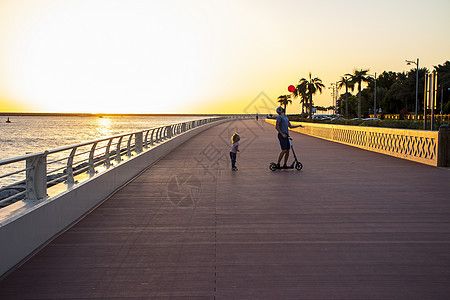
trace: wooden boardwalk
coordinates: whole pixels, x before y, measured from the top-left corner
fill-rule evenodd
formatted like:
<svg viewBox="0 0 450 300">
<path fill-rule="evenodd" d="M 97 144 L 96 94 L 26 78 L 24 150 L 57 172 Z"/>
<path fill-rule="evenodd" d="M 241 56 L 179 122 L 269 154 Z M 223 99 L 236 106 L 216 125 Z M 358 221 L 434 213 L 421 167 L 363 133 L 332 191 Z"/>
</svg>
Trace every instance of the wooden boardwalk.
<svg viewBox="0 0 450 300">
<path fill-rule="evenodd" d="M 292 132 L 295 147 L 304 166 L 303 171 L 287 170 L 271 172 L 267 165 L 276 159 L 279 149 L 274 128 L 262 121 L 248 120 L 225 123 L 211 128 L 185 143 L 115 194 L 94 211 L 43 249 L 18 269 L 0 282 L 0 299 L 155 299 L 159 298 L 232 299 L 450 299 L 450 171 L 382 155 Z M 231 135 L 235 130 L 241 134 L 241 150 L 236 161 L 240 171 L 231 172 L 228 153 Z"/>
</svg>

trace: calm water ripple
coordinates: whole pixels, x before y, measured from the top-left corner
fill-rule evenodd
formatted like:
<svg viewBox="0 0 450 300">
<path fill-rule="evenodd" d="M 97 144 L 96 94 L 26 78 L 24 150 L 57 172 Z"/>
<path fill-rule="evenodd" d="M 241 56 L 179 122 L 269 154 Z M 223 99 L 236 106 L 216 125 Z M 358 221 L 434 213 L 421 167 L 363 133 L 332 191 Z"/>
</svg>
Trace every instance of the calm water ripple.
<svg viewBox="0 0 450 300">
<path fill-rule="evenodd" d="M 201 117 L 185 116 L 119 116 L 109 117 L 87 116 L 17 116 L 10 117 L 11 123 L 6 123 L 6 117 L 0 118 L 0 160 L 19 156 L 31 153 L 43 151 L 109 136 L 148 129 L 165 125 L 199 119 Z M 0 166 L 0 175 L 15 171 L 16 166 Z M 0 178 L 0 187 L 5 184 Z"/>
</svg>

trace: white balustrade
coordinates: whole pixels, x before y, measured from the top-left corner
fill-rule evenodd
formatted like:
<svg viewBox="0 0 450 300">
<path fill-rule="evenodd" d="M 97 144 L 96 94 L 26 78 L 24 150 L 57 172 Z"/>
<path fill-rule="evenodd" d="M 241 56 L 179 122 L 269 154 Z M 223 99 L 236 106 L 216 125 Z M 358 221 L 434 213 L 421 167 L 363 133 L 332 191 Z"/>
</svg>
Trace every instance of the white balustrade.
<svg viewBox="0 0 450 300">
<path fill-rule="evenodd" d="M 8 159 L 0 160 L 0 168 L 20 164 L 27 165 L 24 169 L 17 168 L 12 172 L 0 175 L 0 180 L 9 181 L 7 185 L 0 188 L 0 194 L 7 195 L 0 199 L 0 204 L 4 205 L 13 202 L 24 199 L 33 200 L 41 200 L 47 198 L 47 189 L 55 184 L 65 183 L 69 188 L 78 183 L 76 178 L 81 174 L 85 174 L 89 177 L 97 176 L 101 166 L 105 170 L 122 163 L 132 157 L 148 150 L 162 142 L 196 127 L 212 122 L 224 119 L 224 117 L 210 118 L 163 126 L 142 131 L 128 133 L 104 138 L 41 152 Z M 121 144 L 125 138 L 126 148 Z"/>
</svg>

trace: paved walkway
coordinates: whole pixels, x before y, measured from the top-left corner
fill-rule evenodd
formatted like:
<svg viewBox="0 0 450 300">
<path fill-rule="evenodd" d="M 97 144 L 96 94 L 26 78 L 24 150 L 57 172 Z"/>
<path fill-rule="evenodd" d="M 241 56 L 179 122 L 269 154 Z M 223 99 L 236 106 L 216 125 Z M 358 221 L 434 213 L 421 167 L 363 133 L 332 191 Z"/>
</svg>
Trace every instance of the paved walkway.
<svg viewBox="0 0 450 300">
<path fill-rule="evenodd" d="M 248 120 L 230 122 L 213 127 L 182 145 L 114 195 L 96 210 L 52 242 L 16 271 L 0 282 L 0 299 L 145 299 L 186 297 L 215 299 L 450 299 L 450 171 L 382 155 L 294 133 L 294 144 L 304 166 L 303 171 L 287 170 L 271 172 L 267 165 L 276 158 L 279 148 L 273 127 L 261 121 Z M 236 129 L 241 135 L 241 151 L 237 158 L 238 172 L 230 172 L 228 153 L 231 135 Z"/>
</svg>

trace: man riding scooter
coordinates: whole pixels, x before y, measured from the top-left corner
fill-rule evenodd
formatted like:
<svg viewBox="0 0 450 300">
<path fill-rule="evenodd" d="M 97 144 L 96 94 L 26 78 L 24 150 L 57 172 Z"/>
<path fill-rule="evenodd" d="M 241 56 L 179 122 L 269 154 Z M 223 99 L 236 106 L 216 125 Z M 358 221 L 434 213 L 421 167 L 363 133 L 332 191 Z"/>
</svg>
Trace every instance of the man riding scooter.
<svg viewBox="0 0 450 300">
<path fill-rule="evenodd" d="M 292 126 L 288 118 L 285 114 L 285 109 L 281 106 L 276 109 L 278 116 L 276 122 L 276 129 L 278 133 L 278 138 L 280 143 L 281 149 L 276 166 L 278 168 L 287 168 L 287 163 L 289 156 L 290 145 L 289 136 L 289 128 L 304 127 L 301 125 Z M 282 167 L 280 167 L 280 162 L 284 156 L 284 163 Z"/>
</svg>

